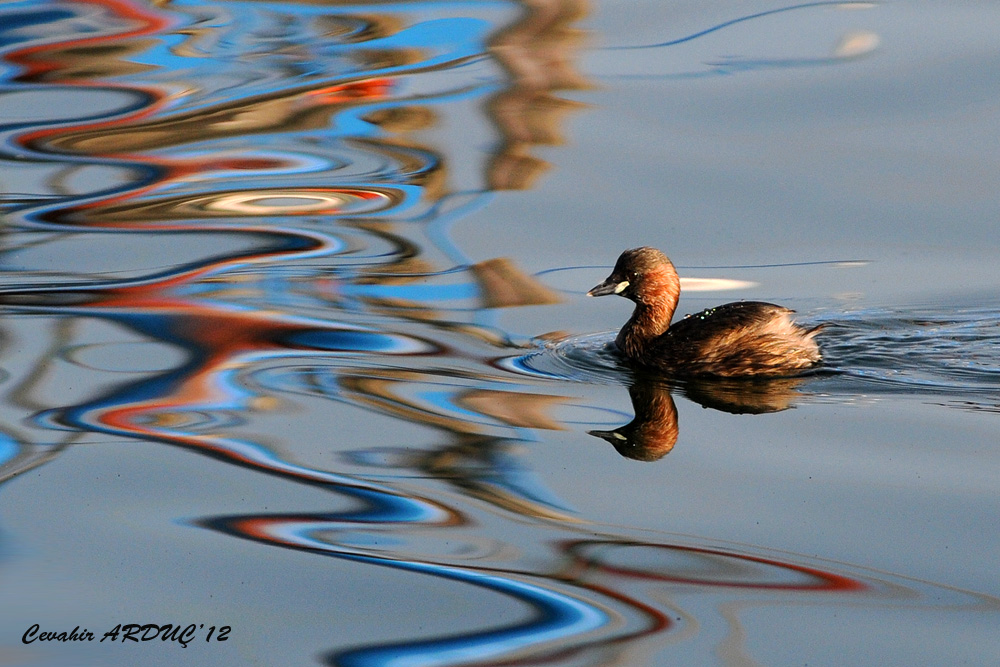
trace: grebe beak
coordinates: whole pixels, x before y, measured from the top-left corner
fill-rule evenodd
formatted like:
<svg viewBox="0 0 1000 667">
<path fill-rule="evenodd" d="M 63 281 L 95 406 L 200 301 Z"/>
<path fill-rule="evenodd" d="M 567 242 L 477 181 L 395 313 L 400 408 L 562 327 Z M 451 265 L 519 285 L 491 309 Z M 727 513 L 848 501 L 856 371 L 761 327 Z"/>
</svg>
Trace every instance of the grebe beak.
<svg viewBox="0 0 1000 667">
<path fill-rule="evenodd" d="M 608 279 L 591 289 L 586 295 L 593 297 L 615 294 L 621 294 L 629 285 L 629 280 L 618 282 L 609 277 Z"/>
</svg>

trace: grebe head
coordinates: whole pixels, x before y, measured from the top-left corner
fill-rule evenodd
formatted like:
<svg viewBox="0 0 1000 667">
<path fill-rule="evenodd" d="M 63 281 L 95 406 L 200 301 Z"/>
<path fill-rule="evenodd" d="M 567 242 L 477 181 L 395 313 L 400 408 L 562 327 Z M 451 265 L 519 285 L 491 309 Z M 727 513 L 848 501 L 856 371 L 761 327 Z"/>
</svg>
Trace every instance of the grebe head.
<svg viewBox="0 0 1000 667">
<path fill-rule="evenodd" d="M 589 291 L 587 296 L 601 296 L 615 294 L 629 299 L 637 303 L 648 303 L 665 299 L 676 301 L 679 293 L 679 279 L 672 263 L 663 253 L 653 247 L 641 247 L 624 251 L 618 259 L 613 271 L 607 279 Z"/>
</svg>

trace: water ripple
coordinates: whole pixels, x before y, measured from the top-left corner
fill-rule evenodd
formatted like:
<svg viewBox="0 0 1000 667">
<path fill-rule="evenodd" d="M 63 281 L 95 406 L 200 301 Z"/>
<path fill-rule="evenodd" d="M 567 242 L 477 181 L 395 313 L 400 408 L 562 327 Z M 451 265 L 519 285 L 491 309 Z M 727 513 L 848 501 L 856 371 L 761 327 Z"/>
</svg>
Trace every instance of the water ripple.
<svg viewBox="0 0 1000 667">
<path fill-rule="evenodd" d="M 499 368 L 540 378 L 589 382 L 600 384 L 627 384 L 631 377 L 629 369 L 623 362 L 614 345 L 615 331 L 567 337 L 542 343 L 540 349 L 513 357 L 500 358 L 493 363 Z"/>
<path fill-rule="evenodd" d="M 891 310 L 869 310 L 800 318 L 806 326 L 825 325 L 818 338 L 824 357 L 824 366 L 819 372 L 807 375 L 801 400 L 810 400 L 809 396 L 851 400 L 859 394 L 876 393 L 937 397 L 947 404 L 993 411 L 1000 408 L 1000 313 L 995 309 L 914 308 Z M 634 378 L 613 347 L 614 332 L 572 336 L 544 342 L 534 351 L 494 361 L 498 368 L 534 377 L 600 384 L 630 384 Z"/>
<path fill-rule="evenodd" d="M 1000 312 L 991 308 L 958 309 L 952 308 L 909 309 L 860 311 L 829 318 L 830 325 L 819 337 L 827 366 L 839 375 L 825 383 L 829 391 L 856 392 L 860 391 L 936 396 L 945 401 L 968 400 L 981 405 L 996 405 L 1000 397 Z"/>
</svg>

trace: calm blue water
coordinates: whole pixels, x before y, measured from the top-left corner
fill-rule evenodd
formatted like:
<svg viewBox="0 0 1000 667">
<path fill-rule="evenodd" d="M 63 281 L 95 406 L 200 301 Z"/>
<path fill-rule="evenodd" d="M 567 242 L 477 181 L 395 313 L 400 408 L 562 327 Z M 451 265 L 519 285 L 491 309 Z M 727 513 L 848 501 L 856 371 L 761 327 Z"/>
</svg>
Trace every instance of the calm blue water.
<svg viewBox="0 0 1000 667">
<path fill-rule="evenodd" d="M 1000 651 L 1000 537 L 1000 274 L 997 270 L 1000 151 L 1000 6 L 976 2 L 459 2 L 301 3 L 90 0 L 0 3 L 0 391 L 0 663 L 68 665 L 666 665 L 996 664 Z M 655 245 L 671 256 L 685 280 L 679 314 L 735 299 L 768 299 L 796 309 L 803 324 L 820 325 L 826 365 L 815 374 L 772 382 L 672 382 L 635 378 L 606 347 L 630 311 L 624 299 L 584 299 L 625 247 Z M 42 641 L 80 627 L 93 641 Z"/>
</svg>

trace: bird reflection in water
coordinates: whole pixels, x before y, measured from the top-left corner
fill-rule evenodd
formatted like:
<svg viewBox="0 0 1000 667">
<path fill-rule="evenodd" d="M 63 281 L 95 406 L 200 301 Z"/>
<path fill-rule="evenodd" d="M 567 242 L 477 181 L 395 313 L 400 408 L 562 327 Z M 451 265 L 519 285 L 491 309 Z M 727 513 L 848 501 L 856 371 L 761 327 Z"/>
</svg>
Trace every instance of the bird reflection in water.
<svg viewBox="0 0 1000 667">
<path fill-rule="evenodd" d="M 802 394 L 797 390 L 806 379 L 802 377 L 761 379 L 705 378 L 678 380 L 650 377 L 637 377 L 628 388 L 635 416 L 632 421 L 613 430 L 590 430 L 588 434 L 607 440 L 623 457 L 643 461 L 656 461 L 668 454 L 674 447 L 679 436 L 678 414 L 672 395 L 673 390 L 678 389 L 689 399 L 705 407 L 735 414 L 760 414 L 783 411 L 793 406 L 795 401 Z"/>
</svg>

